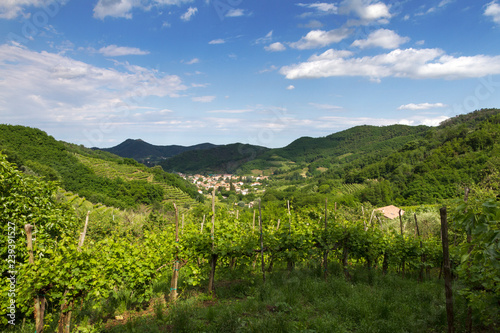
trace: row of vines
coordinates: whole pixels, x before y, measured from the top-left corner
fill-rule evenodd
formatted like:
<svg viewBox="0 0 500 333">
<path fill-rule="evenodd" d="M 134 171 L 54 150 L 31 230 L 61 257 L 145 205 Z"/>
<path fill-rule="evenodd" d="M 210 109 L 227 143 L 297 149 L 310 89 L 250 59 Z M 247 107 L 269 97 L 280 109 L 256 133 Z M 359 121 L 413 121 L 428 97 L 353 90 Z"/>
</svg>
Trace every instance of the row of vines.
<svg viewBox="0 0 500 333">
<path fill-rule="evenodd" d="M 217 269 L 228 267 L 250 273 L 260 272 L 264 275 L 275 267 L 286 267 L 291 270 L 300 265 L 322 266 L 324 277 L 328 277 L 328 263 L 335 260 L 341 263 L 346 279 L 350 279 L 349 266 L 355 264 L 382 271 L 417 272 L 421 280 L 434 268 L 439 269 L 443 262 L 440 238 L 383 231 L 374 218 L 369 220 L 346 209 L 326 206 L 303 208 L 298 212 L 288 205 L 262 207 L 236 212 L 214 205 L 207 212 L 189 213 L 181 219 L 175 207 L 175 217 L 154 230 L 145 230 L 142 236 L 109 234 L 86 238 L 82 220 L 76 217 L 72 206 L 55 201 L 55 186 L 21 174 L 0 156 L 1 172 L 0 176 L 2 236 L 0 246 L 2 259 L 1 302 L 1 324 L 4 328 L 35 315 L 38 333 L 52 321 L 59 320 L 58 332 L 70 332 L 72 311 L 88 302 L 97 306 L 117 297 L 120 290 L 132 290 L 131 298 L 140 303 L 148 302 L 153 293 L 152 282 L 161 279 L 170 279 L 170 300 L 174 300 L 183 287 L 206 285 L 209 292 L 213 292 Z M 483 310 L 500 295 L 498 283 L 498 223 L 491 222 L 500 219 L 500 205 L 492 200 L 481 206 L 458 207 L 455 214 L 457 235 L 464 235 L 457 241 L 455 265 L 467 284 L 464 293 L 477 310 L 485 314 L 485 321 L 494 321 L 495 312 Z M 100 222 L 92 219 L 92 211 L 87 216 L 89 231 Z M 471 235 L 472 243 L 466 241 L 466 233 Z M 183 284 L 178 284 L 178 276 L 182 276 Z M 482 294 L 475 292 L 479 285 Z M 30 242 L 30 229 L 34 233 Z"/>
</svg>

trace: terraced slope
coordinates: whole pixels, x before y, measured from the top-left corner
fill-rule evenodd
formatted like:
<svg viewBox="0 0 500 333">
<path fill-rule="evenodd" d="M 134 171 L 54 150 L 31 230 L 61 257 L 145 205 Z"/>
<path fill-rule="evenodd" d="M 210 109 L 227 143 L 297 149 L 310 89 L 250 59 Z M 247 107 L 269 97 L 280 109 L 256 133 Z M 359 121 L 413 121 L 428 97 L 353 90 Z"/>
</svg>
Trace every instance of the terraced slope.
<svg viewBox="0 0 500 333">
<path fill-rule="evenodd" d="M 77 159 L 86 166 L 90 168 L 96 175 L 112 179 L 119 178 L 127 181 L 138 180 L 148 181 L 153 184 L 161 186 L 165 192 L 164 202 L 172 202 L 181 207 L 194 204 L 196 201 L 189 196 L 188 194 L 173 186 L 160 182 L 154 180 L 154 174 L 145 171 L 133 165 L 123 164 L 119 164 L 115 162 L 85 156 L 78 154 L 73 154 Z"/>
</svg>

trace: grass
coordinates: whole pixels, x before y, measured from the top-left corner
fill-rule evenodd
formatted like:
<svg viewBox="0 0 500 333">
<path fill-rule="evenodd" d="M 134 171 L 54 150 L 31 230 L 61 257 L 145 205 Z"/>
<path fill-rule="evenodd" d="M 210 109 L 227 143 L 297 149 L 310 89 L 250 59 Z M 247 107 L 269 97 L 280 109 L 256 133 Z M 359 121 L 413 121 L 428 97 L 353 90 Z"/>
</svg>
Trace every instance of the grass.
<svg viewBox="0 0 500 333">
<path fill-rule="evenodd" d="M 260 274 L 245 279 L 217 282 L 215 297 L 204 294 L 199 290 L 187 290 L 175 304 L 155 303 L 152 310 L 125 322 L 115 322 L 111 325 L 104 325 L 97 331 L 106 333 L 129 332 L 303 332 L 441 332 L 446 331 L 446 314 L 443 282 L 435 280 L 419 283 L 412 279 L 402 279 L 396 275 L 373 274 L 362 268 L 357 268 L 352 271 L 352 281 L 346 281 L 342 275 L 340 267 L 332 265 L 332 274 L 326 282 L 321 275 L 320 270 L 304 268 L 290 273 L 283 271 L 268 274 L 266 283 L 263 283 Z M 458 298 L 455 305 L 457 321 L 463 322 L 465 304 Z"/>
</svg>

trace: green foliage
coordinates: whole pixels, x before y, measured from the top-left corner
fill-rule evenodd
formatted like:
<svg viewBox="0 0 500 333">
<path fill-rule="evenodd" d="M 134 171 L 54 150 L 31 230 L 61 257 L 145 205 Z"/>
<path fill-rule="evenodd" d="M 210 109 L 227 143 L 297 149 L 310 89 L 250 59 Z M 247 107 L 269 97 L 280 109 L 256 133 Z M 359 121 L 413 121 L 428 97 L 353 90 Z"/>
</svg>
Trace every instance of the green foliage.
<svg viewBox="0 0 500 333">
<path fill-rule="evenodd" d="M 500 277 L 499 273 L 500 269 L 500 201 L 493 199 L 481 200 L 474 198 L 467 203 L 461 203 L 455 208 L 453 219 L 453 226 L 470 236 L 470 241 L 463 241 L 458 249 L 461 257 L 458 272 L 466 287 L 460 291 L 467 299 L 474 310 L 481 315 L 481 319 L 496 330 L 500 329 Z"/>
<path fill-rule="evenodd" d="M 259 155 L 269 149 L 263 147 L 245 144 L 236 143 L 228 145 L 219 146 L 206 150 L 193 150 L 185 152 L 165 160 L 159 163 L 166 171 L 176 172 L 209 174 L 228 173 L 235 173 L 241 165 L 254 159 Z"/>
<path fill-rule="evenodd" d="M 106 152 L 89 150 L 83 147 L 64 143 L 56 140 L 40 130 L 21 126 L 0 125 L 0 149 L 12 155 L 11 159 L 27 173 L 40 176 L 47 180 L 59 181 L 66 190 L 74 192 L 86 197 L 94 203 L 100 202 L 106 205 L 122 208 L 136 207 L 141 204 L 149 204 L 158 203 L 166 199 L 181 197 L 176 192 L 186 192 L 184 199 L 194 198 L 198 200 L 202 200 L 195 187 L 177 176 L 168 174 L 160 169 L 150 170 L 143 165 L 130 158 L 121 158 Z M 150 182 L 154 178 L 156 183 Z"/>
</svg>

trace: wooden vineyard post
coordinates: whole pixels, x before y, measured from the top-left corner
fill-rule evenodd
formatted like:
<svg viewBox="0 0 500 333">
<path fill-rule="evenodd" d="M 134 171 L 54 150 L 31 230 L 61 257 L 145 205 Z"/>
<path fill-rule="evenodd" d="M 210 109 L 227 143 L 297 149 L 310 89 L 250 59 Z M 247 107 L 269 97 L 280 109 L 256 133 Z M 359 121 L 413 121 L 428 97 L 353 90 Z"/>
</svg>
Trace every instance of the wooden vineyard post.
<svg viewBox="0 0 500 333">
<path fill-rule="evenodd" d="M 254 210 L 253 213 L 253 219 L 252 230 L 252 234 L 255 230 L 255 222 L 256 214 L 256 210 Z"/>
<path fill-rule="evenodd" d="M 70 327 L 72 312 L 71 308 L 73 307 L 73 302 L 67 303 L 66 296 L 69 290 L 65 290 L 63 297 L 64 300 L 61 306 L 61 312 L 60 317 L 58 323 L 58 333 L 70 333 Z M 84 242 L 86 235 L 89 220 L 90 210 L 87 213 L 83 231 L 80 235 L 79 241 L 77 249 L 80 252 Z"/>
<path fill-rule="evenodd" d="M 453 303 L 452 282 L 451 267 L 450 263 L 449 250 L 448 229 L 447 220 L 447 211 L 445 206 L 440 209 L 442 238 L 443 256 L 443 264 L 445 284 L 446 308 L 447 313 L 448 333 L 455 333 L 454 322 Z"/>
<path fill-rule="evenodd" d="M 261 202 L 259 199 L 259 219 L 260 239 L 260 243 L 261 261 L 261 265 L 263 277 L 263 282 L 265 283 L 266 278 L 265 271 L 264 250 L 263 243 L 263 234 L 262 217 L 261 206 Z"/>
<path fill-rule="evenodd" d="M 214 187 L 212 195 L 212 226 L 211 230 L 212 248 L 212 252 L 210 260 L 210 268 L 211 268 L 210 272 L 208 289 L 208 293 L 213 294 L 214 290 L 214 286 L 215 274 L 216 267 L 218 256 L 217 254 L 213 253 L 215 246 L 214 236 L 215 226 L 215 187 Z"/>
<path fill-rule="evenodd" d="M 402 211 L 400 208 L 399 212 L 400 228 L 401 235 L 403 235 L 403 228 L 402 215 Z"/>
<path fill-rule="evenodd" d="M 173 272 L 172 276 L 170 292 L 170 300 L 172 301 L 176 301 L 178 294 L 177 290 L 179 271 L 179 267 L 180 267 L 178 254 L 179 232 L 179 228 L 178 209 L 175 203 L 174 202 L 175 216 L 175 239 L 176 247 L 175 252 Z"/>
<path fill-rule="evenodd" d="M 365 219 L 365 213 L 363 205 L 361 208 L 362 208 L 362 214 L 363 218 L 364 230 L 366 233 L 367 229 L 367 223 Z"/>
<path fill-rule="evenodd" d="M 44 324 L 44 316 L 46 300 L 44 295 L 39 295 L 38 291 L 37 289 L 37 294 L 34 300 L 34 307 L 35 325 L 35 329 L 37 333 L 43 332 Z M 29 263 L 34 266 L 34 256 L 33 251 L 32 236 L 33 226 L 27 223 L 24 227 L 26 233 L 27 239 L 27 247 L 29 255 Z"/>
</svg>

